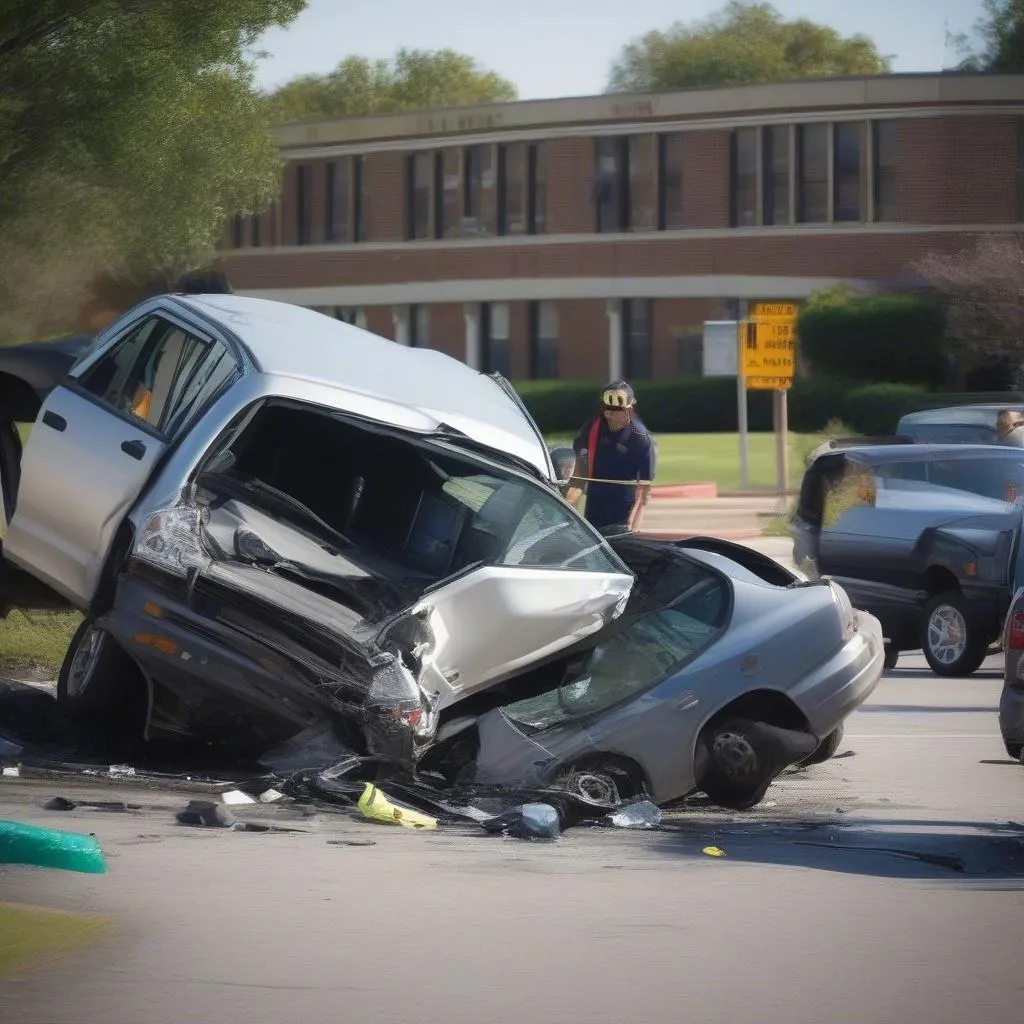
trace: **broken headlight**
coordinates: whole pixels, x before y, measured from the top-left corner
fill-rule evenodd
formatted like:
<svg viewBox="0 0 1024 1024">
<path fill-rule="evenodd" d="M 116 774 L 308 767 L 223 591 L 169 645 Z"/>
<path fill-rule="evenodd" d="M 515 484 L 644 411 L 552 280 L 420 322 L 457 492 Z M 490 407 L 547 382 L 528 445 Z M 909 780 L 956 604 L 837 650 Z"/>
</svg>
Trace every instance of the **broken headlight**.
<svg viewBox="0 0 1024 1024">
<path fill-rule="evenodd" d="M 135 546 L 134 557 L 171 574 L 184 576 L 194 569 L 201 569 L 207 566 L 210 560 L 202 544 L 201 533 L 203 510 L 195 506 L 177 506 L 167 509 L 159 510 L 151 516 L 140 533 Z"/>
</svg>

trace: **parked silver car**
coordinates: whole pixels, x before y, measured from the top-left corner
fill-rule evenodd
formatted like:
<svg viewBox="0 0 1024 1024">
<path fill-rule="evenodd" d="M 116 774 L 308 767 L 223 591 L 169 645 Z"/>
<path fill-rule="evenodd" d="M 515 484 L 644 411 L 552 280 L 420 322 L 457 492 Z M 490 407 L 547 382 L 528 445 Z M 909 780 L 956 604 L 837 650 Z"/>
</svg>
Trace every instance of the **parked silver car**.
<svg viewBox="0 0 1024 1024">
<path fill-rule="evenodd" d="M 839 586 L 804 581 L 743 549 L 683 548 L 660 542 L 603 537 L 562 500 L 545 441 L 510 385 L 432 350 L 408 349 L 300 307 L 227 295 L 159 298 L 138 306 L 109 329 L 47 398 L 25 448 L 20 488 L 3 553 L 87 613 L 59 676 L 58 697 L 70 715 L 241 746 L 258 754 L 328 720 L 351 749 L 408 765 L 513 782 L 604 767 L 665 801 L 699 786 L 729 806 L 749 806 L 786 765 L 832 754 L 844 719 L 870 693 L 881 673 L 882 641 L 877 621 L 854 611 Z"/>
</svg>

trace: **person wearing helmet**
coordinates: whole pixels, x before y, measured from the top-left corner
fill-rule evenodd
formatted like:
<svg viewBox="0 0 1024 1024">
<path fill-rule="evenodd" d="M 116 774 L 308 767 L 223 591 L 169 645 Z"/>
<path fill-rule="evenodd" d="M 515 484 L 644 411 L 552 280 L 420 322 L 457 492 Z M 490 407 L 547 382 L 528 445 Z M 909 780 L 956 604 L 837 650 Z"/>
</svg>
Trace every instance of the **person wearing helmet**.
<svg viewBox="0 0 1024 1024">
<path fill-rule="evenodd" d="M 584 424 L 572 444 L 577 457 L 575 472 L 565 498 L 574 505 L 582 492 L 582 482 L 588 482 L 585 516 L 596 528 L 621 527 L 632 532 L 638 529 L 649 496 L 654 467 L 653 443 L 650 434 L 636 416 L 634 391 L 625 381 L 618 380 L 610 383 L 602 390 L 600 414 Z"/>
</svg>

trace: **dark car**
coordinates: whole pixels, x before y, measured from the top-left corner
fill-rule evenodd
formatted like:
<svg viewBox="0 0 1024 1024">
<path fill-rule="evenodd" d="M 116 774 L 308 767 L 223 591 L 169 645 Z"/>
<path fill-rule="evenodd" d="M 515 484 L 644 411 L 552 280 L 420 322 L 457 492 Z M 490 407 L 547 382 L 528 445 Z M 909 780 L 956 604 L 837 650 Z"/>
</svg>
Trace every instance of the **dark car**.
<svg viewBox="0 0 1024 1024">
<path fill-rule="evenodd" d="M 1018 415 L 1024 414 L 1024 408 L 1018 400 L 1010 400 L 1009 396 L 1005 404 L 976 404 L 919 411 L 905 415 L 900 419 L 896 429 L 896 434 L 920 443 L 945 444 L 977 444 L 988 445 L 997 443 L 997 420 L 1000 412 L 1005 410 Z"/>
<path fill-rule="evenodd" d="M 900 651 L 922 649 L 934 673 L 946 676 L 970 675 L 981 665 L 992 642 L 997 642 L 1017 578 L 1024 485 L 1024 449 L 998 446 L 912 444 L 875 446 L 823 452 L 807 467 L 790 530 L 794 538 L 794 562 L 810 575 L 829 575 L 841 583 L 855 605 L 879 617 L 888 640 L 887 663 L 893 665 Z"/>
</svg>

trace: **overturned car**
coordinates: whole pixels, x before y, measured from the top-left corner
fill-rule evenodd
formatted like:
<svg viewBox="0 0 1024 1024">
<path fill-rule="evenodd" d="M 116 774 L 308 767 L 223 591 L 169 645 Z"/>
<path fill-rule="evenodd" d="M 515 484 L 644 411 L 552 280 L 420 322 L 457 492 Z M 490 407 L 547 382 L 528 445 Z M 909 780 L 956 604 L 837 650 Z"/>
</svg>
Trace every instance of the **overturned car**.
<svg viewBox="0 0 1024 1024">
<path fill-rule="evenodd" d="M 560 498 L 550 453 L 511 386 L 435 351 L 409 350 L 299 307 L 220 295 L 153 299 L 116 323 L 49 396 L 25 448 L 19 494 L 3 553 L 87 612 L 59 676 L 58 697 L 67 714 L 157 736 L 188 736 L 260 755 L 327 722 L 349 750 L 461 782 L 578 786 L 612 801 L 644 793 L 662 804 L 700 788 L 725 807 L 751 807 L 785 766 L 825 759 L 837 748 L 845 718 L 870 694 L 882 671 L 882 636 L 876 619 L 854 611 L 841 588 L 827 581 L 809 583 L 748 549 L 713 541 L 666 542 L 600 535 Z M 75 500 L 58 500 L 69 484 Z"/>
</svg>

